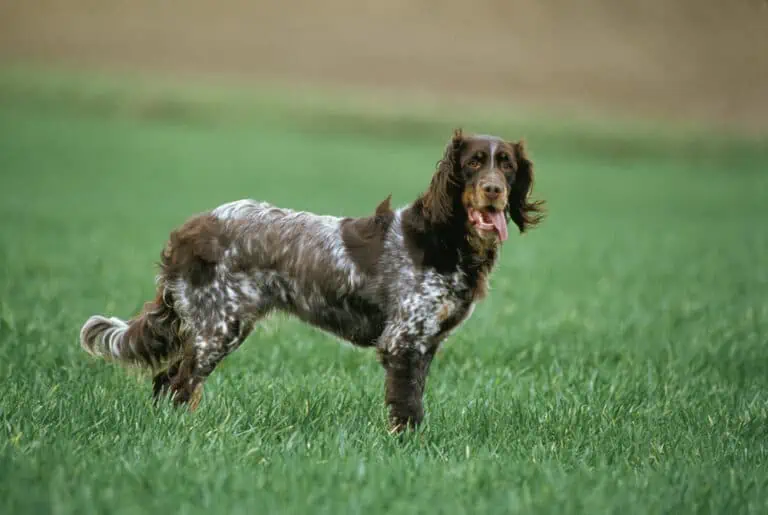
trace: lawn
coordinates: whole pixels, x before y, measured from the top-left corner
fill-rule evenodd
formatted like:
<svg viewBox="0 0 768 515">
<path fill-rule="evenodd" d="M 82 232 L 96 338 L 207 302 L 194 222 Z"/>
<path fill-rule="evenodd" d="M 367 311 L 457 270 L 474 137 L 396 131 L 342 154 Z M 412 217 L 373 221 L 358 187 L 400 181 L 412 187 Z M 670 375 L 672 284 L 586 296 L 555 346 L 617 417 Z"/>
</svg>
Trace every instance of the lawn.
<svg viewBox="0 0 768 515">
<path fill-rule="evenodd" d="M 128 87 L 98 86 L 5 76 L 0 85 L 0 513 L 42 513 L 400 513 L 767 513 L 768 497 L 768 145 L 696 133 L 586 127 L 477 117 L 458 120 L 323 108 L 291 110 L 290 105 L 256 101 L 245 110 L 226 92 L 195 96 L 180 88 L 177 103 L 157 100 L 177 97 L 171 87 L 149 103 Z M 209 379 L 200 409 L 193 414 L 151 405 L 146 376 L 93 360 L 80 349 L 77 334 L 84 319 L 97 312 L 129 317 L 154 293 L 154 266 L 169 230 L 193 213 L 248 196 L 292 207 L 348 216 L 368 214 L 389 192 L 400 206 L 424 190 L 453 125 L 463 123 L 469 130 L 527 137 L 538 178 L 536 192 L 549 203 L 549 217 L 539 229 L 506 242 L 488 299 L 438 353 L 427 385 L 425 426 L 401 439 L 386 433 L 382 370 L 371 351 L 355 349 L 287 318 L 268 319 Z"/>
</svg>

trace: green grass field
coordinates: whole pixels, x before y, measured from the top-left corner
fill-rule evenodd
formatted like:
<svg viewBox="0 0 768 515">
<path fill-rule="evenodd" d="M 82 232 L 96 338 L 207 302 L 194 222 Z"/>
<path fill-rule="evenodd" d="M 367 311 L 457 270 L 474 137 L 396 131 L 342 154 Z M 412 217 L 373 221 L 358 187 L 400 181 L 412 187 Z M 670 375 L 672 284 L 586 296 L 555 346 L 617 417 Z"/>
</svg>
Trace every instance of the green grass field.
<svg viewBox="0 0 768 515">
<path fill-rule="evenodd" d="M 763 144 L 697 134 L 634 132 L 626 125 L 598 128 L 475 117 L 462 120 L 324 108 L 291 110 L 290 105 L 256 101 L 247 109 L 216 92 L 174 103 L 173 88 L 155 98 L 123 88 L 0 76 L 0 513 L 7 513 L 386 513 L 768 513 L 768 148 Z M 209 379 L 201 408 L 192 414 L 151 406 L 147 377 L 90 359 L 78 346 L 81 323 L 94 312 L 129 317 L 154 293 L 154 264 L 170 230 L 190 215 L 229 200 L 252 197 L 300 209 L 351 216 L 368 214 L 390 192 L 395 204 L 406 204 L 425 187 L 453 126 L 461 123 L 469 130 L 527 137 L 538 175 L 537 194 L 548 201 L 550 214 L 539 230 L 507 242 L 488 298 L 439 352 L 428 381 L 426 423 L 419 432 L 399 439 L 386 433 L 382 371 L 372 352 L 355 349 L 286 318 L 270 318 Z"/>
</svg>

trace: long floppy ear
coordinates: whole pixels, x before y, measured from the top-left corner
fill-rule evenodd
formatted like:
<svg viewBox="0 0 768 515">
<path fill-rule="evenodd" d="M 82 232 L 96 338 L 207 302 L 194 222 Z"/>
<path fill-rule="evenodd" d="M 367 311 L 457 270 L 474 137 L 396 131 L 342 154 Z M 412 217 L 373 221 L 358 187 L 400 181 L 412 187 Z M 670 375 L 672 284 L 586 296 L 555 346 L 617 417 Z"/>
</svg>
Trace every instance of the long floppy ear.
<svg viewBox="0 0 768 515">
<path fill-rule="evenodd" d="M 516 171 L 514 181 L 511 186 L 508 201 L 508 211 L 513 222 L 518 226 L 520 233 L 522 233 L 538 224 L 544 217 L 543 209 L 544 201 L 531 201 L 530 196 L 532 191 L 534 179 L 533 170 L 533 164 L 527 156 L 524 141 L 514 142 Z"/>
<path fill-rule="evenodd" d="M 461 149 L 464 141 L 462 129 L 458 128 L 454 130 L 453 137 L 446 146 L 444 155 L 437 165 L 437 170 L 433 176 L 428 190 L 424 194 L 422 198 L 426 219 L 433 223 L 443 223 L 449 220 L 452 214 L 453 206 L 453 199 L 451 193 L 451 186 L 456 184 L 456 169 L 459 162 Z"/>
</svg>

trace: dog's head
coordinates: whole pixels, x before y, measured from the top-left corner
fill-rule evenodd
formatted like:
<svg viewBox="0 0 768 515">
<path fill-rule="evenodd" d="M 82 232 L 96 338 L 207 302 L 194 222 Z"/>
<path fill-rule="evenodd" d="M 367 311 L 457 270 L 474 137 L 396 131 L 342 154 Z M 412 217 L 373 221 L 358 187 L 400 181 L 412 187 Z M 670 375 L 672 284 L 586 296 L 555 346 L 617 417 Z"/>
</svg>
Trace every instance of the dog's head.
<svg viewBox="0 0 768 515">
<path fill-rule="evenodd" d="M 452 219 L 465 216 L 470 229 L 483 239 L 507 240 L 507 221 L 512 220 L 521 233 L 538 223 L 542 218 L 541 209 L 543 202 L 529 200 L 533 184 L 533 165 L 526 155 L 523 143 L 506 141 L 498 137 L 481 135 L 465 136 L 461 130 L 456 130 L 444 153 L 429 189 L 424 198 L 425 213 L 433 223 L 445 223 Z"/>
</svg>

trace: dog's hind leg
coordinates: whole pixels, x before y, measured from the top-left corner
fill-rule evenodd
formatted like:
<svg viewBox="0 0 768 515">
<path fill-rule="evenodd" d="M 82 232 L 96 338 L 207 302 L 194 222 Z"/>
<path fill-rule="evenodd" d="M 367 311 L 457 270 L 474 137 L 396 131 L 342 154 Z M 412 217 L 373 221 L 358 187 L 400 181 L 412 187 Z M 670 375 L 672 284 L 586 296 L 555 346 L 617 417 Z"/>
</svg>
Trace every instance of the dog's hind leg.
<svg viewBox="0 0 768 515">
<path fill-rule="evenodd" d="M 153 396 L 157 399 L 170 395 L 175 405 L 188 405 L 191 410 L 195 410 L 202 396 L 202 386 L 204 382 L 222 360 L 240 346 L 250 333 L 253 327 L 253 322 L 243 323 L 236 321 L 228 324 L 223 324 L 215 331 L 202 331 L 195 334 L 185 346 L 181 355 L 171 364 L 167 370 L 155 376 L 153 383 Z"/>
</svg>

